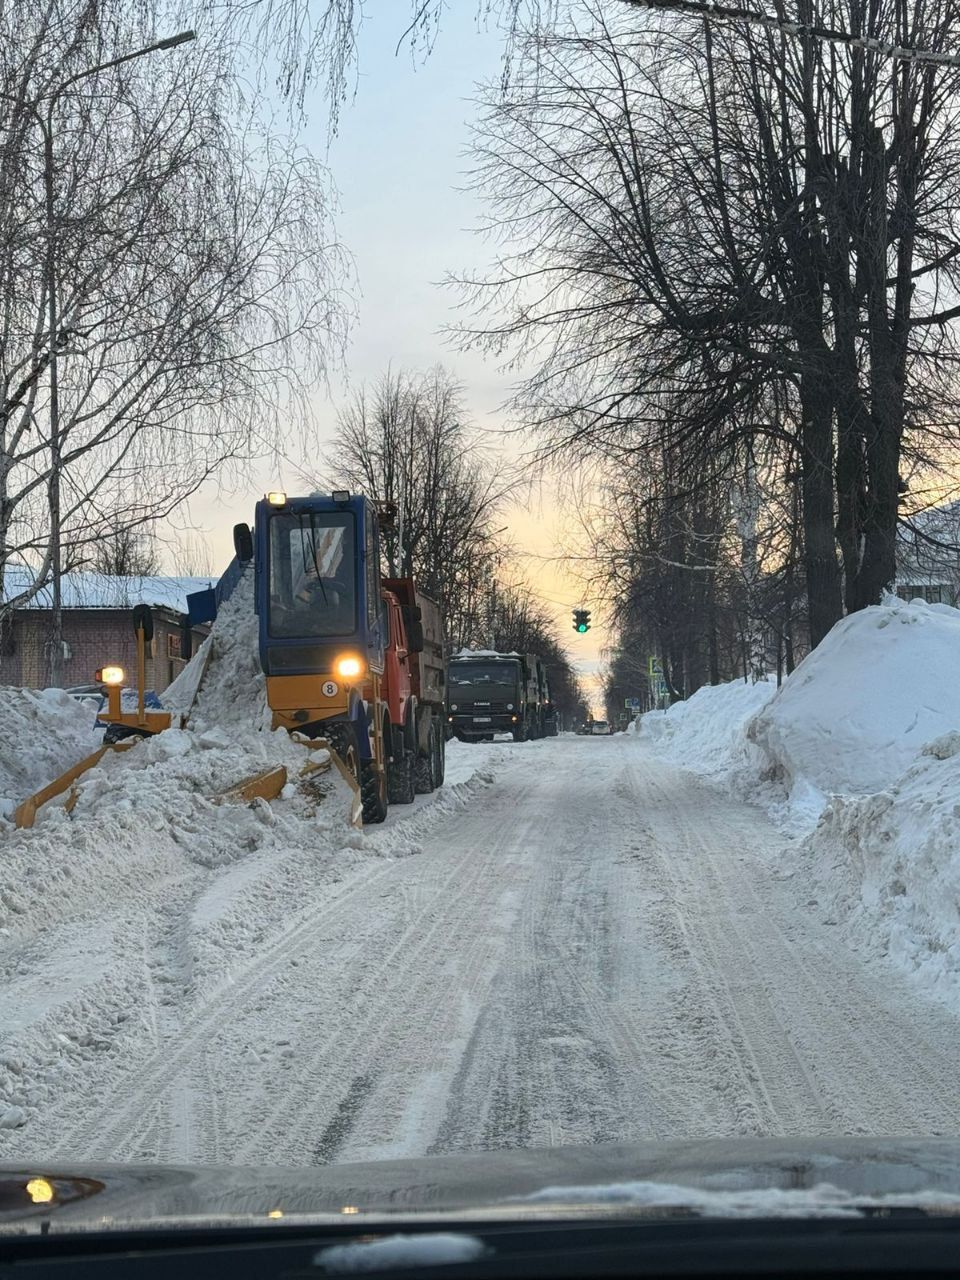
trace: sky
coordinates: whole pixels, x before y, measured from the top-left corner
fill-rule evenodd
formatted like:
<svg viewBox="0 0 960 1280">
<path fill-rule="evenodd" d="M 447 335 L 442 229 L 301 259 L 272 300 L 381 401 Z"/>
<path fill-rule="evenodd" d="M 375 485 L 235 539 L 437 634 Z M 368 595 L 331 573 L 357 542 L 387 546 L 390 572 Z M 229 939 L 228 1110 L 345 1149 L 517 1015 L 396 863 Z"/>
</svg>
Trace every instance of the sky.
<svg viewBox="0 0 960 1280">
<path fill-rule="evenodd" d="M 478 24 L 475 5 L 465 0 L 447 9 L 437 45 L 430 57 L 414 61 L 408 48 L 396 49 L 406 8 L 395 3 L 373 6 L 360 31 L 356 95 L 342 110 L 338 134 L 328 148 L 327 109 L 320 95 L 307 102 L 303 143 L 328 162 L 339 193 L 338 234 L 354 258 L 360 293 L 343 375 L 333 375 L 329 394 L 315 397 L 318 445 L 310 450 L 310 475 L 323 468 L 325 446 L 335 438 L 337 408 L 354 388 L 378 377 L 389 366 L 424 371 L 441 361 L 465 387 L 468 409 L 490 447 L 520 462 L 525 443 L 500 436 L 506 420 L 499 410 L 510 390 L 512 378 L 478 353 L 457 351 L 443 338 L 442 328 L 453 321 L 456 294 L 440 285 L 447 272 L 484 268 L 492 250 L 474 231 L 483 210 L 477 199 L 464 189 L 474 85 L 499 76 L 503 44 L 497 28 Z M 537 486 L 533 498 L 504 512 L 504 520 L 526 576 L 557 618 L 558 632 L 578 670 L 589 676 L 596 670 L 608 636 L 594 606 L 591 633 L 579 637 L 572 631 L 571 608 L 591 606 L 577 582 L 558 560 L 562 542 L 569 544 L 569 523 L 548 486 Z M 215 569 L 222 570 L 232 555 L 232 524 L 252 517 L 254 503 L 267 488 L 303 489 L 300 449 L 293 444 L 287 465 L 255 464 L 247 482 L 229 494 L 212 485 L 191 503 L 190 517 L 210 547 Z"/>
</svg>

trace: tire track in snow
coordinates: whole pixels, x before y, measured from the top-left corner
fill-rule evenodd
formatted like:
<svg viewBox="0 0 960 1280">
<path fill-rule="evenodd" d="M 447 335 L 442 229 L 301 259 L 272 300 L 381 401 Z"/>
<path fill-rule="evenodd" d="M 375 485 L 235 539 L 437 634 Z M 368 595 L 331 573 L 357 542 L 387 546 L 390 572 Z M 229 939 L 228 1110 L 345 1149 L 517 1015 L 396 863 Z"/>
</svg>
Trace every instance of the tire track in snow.
<svg viewBox="0 0 960 1280">
<path fill-rule="evenodd" d="M 219 985 L 171 1007 L 156 998 L 156 1024 L 119 1076 L 103 1077 L 31 1126 L 31 1146 L 50 1155 L 178 1160 L 301 1164 L 475 1148 L 735 1134 L 955 1133 L 960 1117 L 954 1052 L 960 1020 L 920 1001 L 909 984 L 869 969 L 802 906 L 784 870 L 792 851 L 760 813 L 653 758 L 629 738 L 604 740 L 561 739 L 503 753 L 509 767 L 492 783 L 391 821 L 422 847 L 418 857 L 364 863 L 336 885 L 312 885 L 310 902 L 271 934 Z"/>
<path fill-rule="evenodd" d="M 98 1081 L 99 1094 L 88 1098 L 80 1120 L 72 1124 L 53 1111 L 31 1127 L 31 1148 L 53 1153 L 105 1159 L 196 1159 L 204 1162 L 219 1156 L 223 1126 L 221 1088 L 223 1069 L 202 1065 L 219 1028 L 239 1022 L 263 992 L 306 951 L 313 936 L 321 935 L 355 904 L 364 904 L 403 863 L 377 859 L 361 867 L 342 882 L 322 886 L 322 902 L 308 904 L 239 968 L 201 996 L 202 1004 L 180 1009 L 181 1020 L 165 1017 L 158 1043 L 143 1046 L 147 1053 L 139 1060 L 132 1058 L 120 1080 Z M 490 776 L 482 771 L 481 777 L 458 784 L 447 794 L 436 792 L 440 804 L 421 804 L 410 814 L 410 825 L 419 838 L 454 812 L 475 802 L 489 788 Z M 183 1128 L 187 1113 L 177 1093 L 192 1096 L 190 1129 Z M 198 1073 L 216 1082 L 216 1090 L 191 1083 Z M 405 814 L 395 817 L 393 826 L 403 832 Z M 179 939 L 183 926 L 175 921 L 173 934 Z M 163 1119 L 154 1115 L 157 1098 Z"/>
<path fill-rule="evenodd" d="M 777 874 L 792 855 L 787 843 L 758 840 L 767 824 L 755 810 L 721 796 L 693 778 L 649 758 L 632 768 L 637 792 L 659 796 L 657 852 L 666 873 L 675 878 L 691 955 L 695 957 L 704 990 L 716 999 L 715 1020 L 729 1036 L 740 1063 L 739 1079 L 758 1110 L 759 1134 L 954 1133 L 960 1120 L 960 1097 L 953 1049 L 960 1026 L 955 1018 L 917 1000 L 904 983 L 893 978 L 881 982 L 831 932 L 803 909 L 789 880 Z M 708 805 L 713 815 L 709 825 L 698 818 Z M 669 857 L 679 844 L 687 856 Z"/>
</svg>

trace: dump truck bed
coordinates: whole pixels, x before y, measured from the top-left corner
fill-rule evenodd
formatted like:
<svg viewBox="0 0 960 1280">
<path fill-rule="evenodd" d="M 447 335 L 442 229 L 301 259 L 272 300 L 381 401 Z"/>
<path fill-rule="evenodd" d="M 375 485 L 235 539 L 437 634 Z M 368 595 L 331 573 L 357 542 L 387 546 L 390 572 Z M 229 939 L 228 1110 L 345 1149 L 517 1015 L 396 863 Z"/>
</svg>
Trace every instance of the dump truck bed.
<svg viewBox="0 0 960 1280">
<path fill-rule="evenodd" d="M 418 655 L 419 680 L 420 686 L 416 694 L 421 702 L 440 705 L 444 702 L 445 690 L 444 636 L 439 605 L 431 598 L 417 591 L 415 595 L 416 604 L 420 607 L 424 641 L 423 651 Z"/>
<path fill-rule="evenodd" d="M 440 706 L 444 703 L 446 689 L 445 680 L 444 639 L 441 612 L 437 602 L 415 588 L 413 580 L 409 578 L 400 579 L 385 578 L 382 583 L 386 589 L 394 593 L 405 611 L 416 608 L 420 609 L 424 646 L 422 652 L 415 655 L 416 661 L 411 663 L 411 682 L 419 703 Z"/>
</svg>

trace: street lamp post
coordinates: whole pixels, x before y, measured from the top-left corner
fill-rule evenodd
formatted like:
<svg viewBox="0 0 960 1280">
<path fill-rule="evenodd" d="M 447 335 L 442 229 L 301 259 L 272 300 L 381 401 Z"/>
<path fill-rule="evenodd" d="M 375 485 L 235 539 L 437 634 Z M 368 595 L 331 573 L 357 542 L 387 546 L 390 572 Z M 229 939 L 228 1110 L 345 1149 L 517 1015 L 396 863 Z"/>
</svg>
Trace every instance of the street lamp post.
<svg viewBox="0 0 960 1280">
<path fill-rule="evenodd" d="M 56 221 L 54 199 L 53 111 L 63 91 L 81 80 L 157 51 L 170 49 L 196 39 L 193 30 L 186 30 L 132 52 L 93 66 L 71 76 L 58 85 L 49 96 L 45 115 L 37 102 L 26 104 L 40 125 L 44 144 L 44 181 L 46 228 L 45 280 L 48 308 L 48 330 L 50 449 L 51 478 L 48 491 L 51 527 L 52 619 L 50 682 L 53 687 L 60 687 L 63 677 L 62 593 L 62 561 L 60 495 L 61 446 L 59 407 L 58 362 L 59 326 L 56 265 Z"/>
</svg>

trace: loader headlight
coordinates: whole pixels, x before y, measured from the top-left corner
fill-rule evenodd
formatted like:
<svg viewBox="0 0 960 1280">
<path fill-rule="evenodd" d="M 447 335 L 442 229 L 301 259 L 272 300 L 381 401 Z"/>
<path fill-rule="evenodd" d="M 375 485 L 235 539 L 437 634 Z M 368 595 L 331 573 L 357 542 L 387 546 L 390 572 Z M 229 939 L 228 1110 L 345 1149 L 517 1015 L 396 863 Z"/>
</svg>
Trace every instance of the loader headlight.
<svg viewBox="0 0 960 1280">
<path fill-rule="evenodd" d="M 105 666 L 96 673 L 96 678 L 97 682 L 109 685 L 121 685 L 125 678 L 125 673 L 123 668 L 119 666 Z"/>
<path fill-rule="evenodd" d="M 365 669 L 365 665 L 362 659 L 354 655 L 340 655 L 334 662 L 334 672 L 342 679 L 353 679 L 362 675 Z"/>
<path fill-rule="evenodd" d="M 267 493 L 266 498 L 269 505 L 276 506 L 284 506 L 286 503 L 286 493 L 282 491 L 272 491 Z"/>
</svg>

